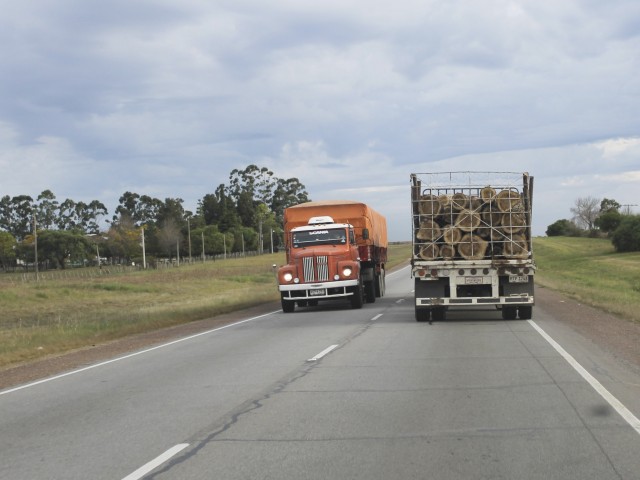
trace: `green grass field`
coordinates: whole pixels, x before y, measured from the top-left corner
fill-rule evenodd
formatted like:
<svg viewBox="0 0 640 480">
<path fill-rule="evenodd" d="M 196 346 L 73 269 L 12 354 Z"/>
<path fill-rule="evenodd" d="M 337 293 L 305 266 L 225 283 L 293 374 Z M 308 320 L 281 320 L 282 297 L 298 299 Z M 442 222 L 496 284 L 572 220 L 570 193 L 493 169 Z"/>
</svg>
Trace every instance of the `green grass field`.
<svg viewBox="0 0 640 480">
<path fill-rule="evenodd" d="M 537 267 L 536 284 L 558 291 L 584 303 L 633 321 L 640 323 L 640 252 L 617 254 L 610 241 L 605 239 L 558 237 L 534 238 L 534 251 Z"/>
<path fill-rule="evenodd" d="M 40 275 L 40 281 L 35 282 L 35 274 L 0 274 L 0 368 L 94 344 L 101 343 L 129 335 L 207 318 L 271 301 L 279 301 L 279 296 L 272 264 L 284 264 L 284 253 L 206 262 L 158 270 L 141 271 L 121 269 L 116 270 L 80 269 L 67 272 L 46 272 Z M 389 268 L 408 260 L 410 252 L 410 245 L 392 245 L 389 249 Z"/>
</svg>

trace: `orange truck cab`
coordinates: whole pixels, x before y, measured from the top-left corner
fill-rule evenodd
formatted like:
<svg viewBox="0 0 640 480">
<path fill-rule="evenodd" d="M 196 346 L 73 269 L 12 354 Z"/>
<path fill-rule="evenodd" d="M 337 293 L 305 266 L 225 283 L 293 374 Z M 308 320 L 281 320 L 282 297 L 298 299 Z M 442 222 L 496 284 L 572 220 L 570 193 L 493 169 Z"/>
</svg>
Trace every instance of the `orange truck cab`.
<svg viewBox="0 0 640 480">
<path fill-rule="evenodd" d="M 353 308 L 361 308 L 364 302 L 373 303 L 376 298 L 384 295 L 385 279 L 385 266 L 387 259 L 387 233 L 385 217 L 363 203 L 352 201 L 337 201 L 309 202 L 287 208 L 284 213 L 285 246 L 287 264 L 278 269 L 277 276 L 283 312 L 294 312 L 296 306 L 315 306 L 320 301 L 347 299 Z"/>
</svg>

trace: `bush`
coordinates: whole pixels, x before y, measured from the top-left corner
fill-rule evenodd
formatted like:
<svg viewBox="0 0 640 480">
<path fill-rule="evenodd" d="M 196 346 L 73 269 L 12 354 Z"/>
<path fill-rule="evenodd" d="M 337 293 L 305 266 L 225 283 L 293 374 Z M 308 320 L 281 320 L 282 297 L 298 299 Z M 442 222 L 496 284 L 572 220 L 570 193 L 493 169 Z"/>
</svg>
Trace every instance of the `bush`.
<svg viewBox="0 0 640 480">
<path fill-rule="evenodd" d="M 595 221 L 595 226 L 605 233 L 612 233 L 619 227 L 623 217 L 618 211 L 614 210 L 610 210 L 600 214 L 600 215 Z"/>
<path fill-rule="evenodd" d="M 640 216 L 635 215 L 633 216 L 624 216 L 618 228 L 614 232 L 612 236 L 612 242 L 617 252 L 623 252 L 640 251 Z"/>
<path fill-rule="evenodd" d="M 554 236 L 567 236 L 578 237 L 583 236 L 584 232 L 572 222 L 566 219 L 561 219 L 548 226 L 546 232 L 547 236 L 551 237 Z"/>
</svg>

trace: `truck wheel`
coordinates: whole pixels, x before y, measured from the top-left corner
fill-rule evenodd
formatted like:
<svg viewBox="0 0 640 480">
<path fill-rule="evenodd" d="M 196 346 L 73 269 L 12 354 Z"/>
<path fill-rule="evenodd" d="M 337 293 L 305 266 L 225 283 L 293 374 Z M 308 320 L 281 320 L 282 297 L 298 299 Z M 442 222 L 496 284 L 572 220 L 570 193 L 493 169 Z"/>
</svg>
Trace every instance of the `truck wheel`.
<svg viewBox="0 0 640 480">
<path fill-rule="evenodd" d="M 433 321 L 445 321 L 446 319 L 446 308 L 444 307 L 434 307 L 432 311 L 432 317 Z"/>
<path fill-rule="evenodd" d="M 283 312 L 286 313 L 290 313 L 294 312 L 295 308 L 295 302 L 291 301 L 286 301 L 283 299 L 281 299 L 281 303 Z"/>
<path fill-rule="evenodd" d="M 532 306 L 522 306 L 518 307 L 518 314 L 520 319 L 524 320 L 528 320 L 532 318 Z"/>
<path fill-rule="evenodd" d="M 429 321 L 430 317 L 430 309 L 428 308 L 420 308 L 416 306 L 415 311 L 415 318 L 417 322 L 425 322 Z"/>
<path fill-rule="evenodd" d="M 385 273 L 384 269 L 381 269 L 381 273 L 380 274 L 376 276 L 375 287 L 375 293 L 376 297 L 383 297 L 385 293 Z"/>
<path fill-rule="evenodd" d="M 502 318 L 505 320 L 515 320 L 517 316 L 517 308 L 515 307 L 509 307 L 505 306 L 503 307 L 502 308 Z"/>
<path fill-rule="evenodd" d="M 374 303 L 376 300 L 376 287 L 375 289 L 376 280 L 374 279 L 373 281 L 367 282 L 364 283 L 365 289 L 365 294 L 367 303 Z"/>
<path fill-rule="evenodd" d="M 359 286 L 354 287 L 353 294 L 350 299 L 352 308 L 357 309 L 363 308 L 362 307 L 364 302 L 363 295 L 363 291 L 362 284 L 357 285 Z"/>
</svg>

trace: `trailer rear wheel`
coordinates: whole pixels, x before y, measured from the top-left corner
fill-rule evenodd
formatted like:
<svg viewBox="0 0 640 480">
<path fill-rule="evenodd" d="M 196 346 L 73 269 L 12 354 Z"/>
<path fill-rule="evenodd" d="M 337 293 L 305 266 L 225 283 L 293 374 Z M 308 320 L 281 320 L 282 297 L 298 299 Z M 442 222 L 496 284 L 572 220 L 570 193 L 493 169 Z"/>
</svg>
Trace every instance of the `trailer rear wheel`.
<svg viewBox="0 0 640 480">
<path fill-rule="evenodd" d="M 420 308 L 416 306 L 415 309 L 415 318 L 417 322 L 426 322 L 430 320 L 430 309 L 426 308 Z"/>
<path fill-rule="evenodd" d="M 432 317 L 433 321 L 445 321 L 446 319 L 446 307 L 434 307 L 432 311 Z"/>
<path fill-rule="evenodd" d="M 520 319 L 524 320 L 528 320 L 532 318 L 532 306 L 522 306 L 518 307 L 518 314 Z"/>
<path fill-rule="evenodd" d="M 512 306 L 506 307 L 508 306 L 504 306 L 503 308 L 502 306 L 502 318 L 505 320 L 515 320 L 517 316 L 517 308 Z"/>
</svg>

